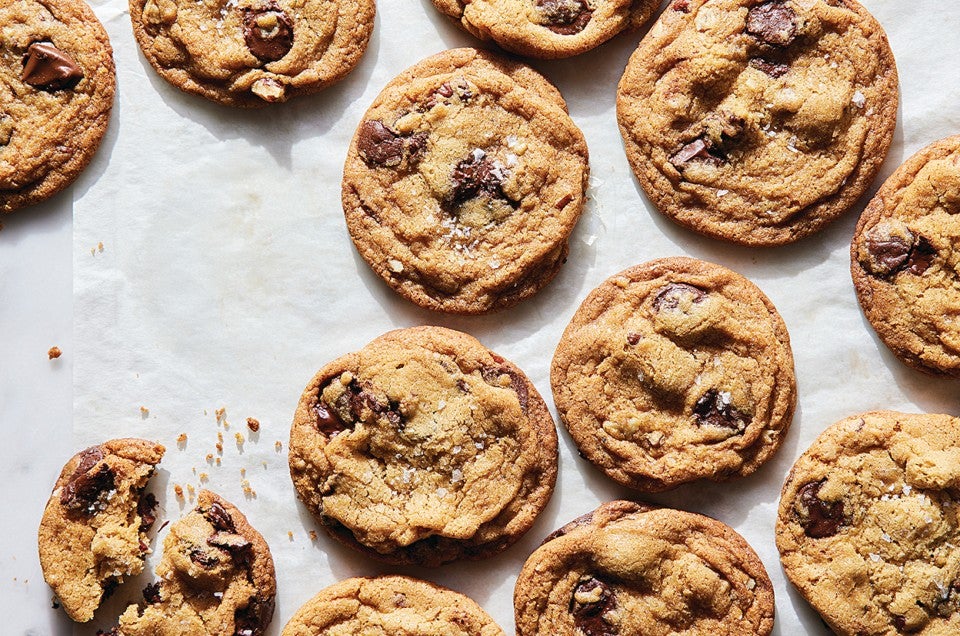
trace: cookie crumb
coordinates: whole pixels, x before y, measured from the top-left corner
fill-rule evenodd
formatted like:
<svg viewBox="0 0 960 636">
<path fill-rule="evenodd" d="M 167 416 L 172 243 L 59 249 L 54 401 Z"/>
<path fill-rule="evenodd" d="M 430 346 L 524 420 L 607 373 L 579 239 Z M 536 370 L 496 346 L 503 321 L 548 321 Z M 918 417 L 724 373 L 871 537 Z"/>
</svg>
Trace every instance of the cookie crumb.
<svg viewBox="0 0 960 636">
<path fill-rule="evenodd" d="M 48 351 L 48 359 L 55 359 L 59 358 L 62 354 L 62 350 L 57 346 L 52 346 Z"/>
<path fill-rule="evenodd" d="M 228 425 L 226 421 L 226 411 L 225 407 L 220 407 L 215 410 L 215 415 L 216 421 L 218 425 L 224 425 L 226 429 Z"/>
<path fill-rule="evenodd" d="M 246 473 L 246 468 L 241 467 L 240 469 L 240 473 L 241 477 L 245 477 Z"/>
<path fill-rule="evenodd" d="M 275 450 L 278 452 L 282 451 L 283 445 L 282 441 L 278 440 L 275 443 Z"/>
<path fill-rule="evenodd" d="M 187 441 L 187 434 L 183 432 L 178 435 L 177 440 L 177 444 L 182 448 L 186 445 Z"/>
<path fill-rule="evenodd" d="M 195 489 L 193 485 L 189 484 L 187 486 L 187 490 L 189 497 L 191 501 L 194 499 L 195 493 Z"/>
<path fill-rule="evenodd" d="M 236 444 L 241 448 L 245 441 L 245 439 L 241 432 L 236 432 L 235 435 Z"/>
<path fill-rule="evenodd" d="M 141 405 L 139 408 L 140 414 L 142 419 L 146 419 L 149 415 L 149 409 L 146 407 Z"/>
<path fill-rule="evenodd" d="M 248 416 L 247 420 L 247 425 L 250 431 L 254 432 L 258 432 L 260 429 L 260 422 L 256 419 Z"/>
<path fill-rule="evenodd" d="M 216 465 L 219 466 L 221 465 L 221 460 L 218 456 L 215 460 Z"/>
<path fill-rule="evenodd" d="M 318 538 L 316 531 L 312 530 L 309 531 L 309 536 L 311 541 L 316 541 Z"/>
<path fill-rule="evenodd" d="M 201 472 L 199 475 L 199 480 L 203 483 L 207 482 L 209 479 L 209 475 L 205 472 Z"/>
<path fill-rule="evenodd" d="M 214 461 L 214 457 L 212 453 L 208 453 L 205 458 L 208 463 L 212 463 Z"/>
<path fill-rule="evenodd" d="M 178 499 L 183 499 L 184 497 L 184 493 L 183 489 L 180 484 L 175 484 L 174 486 L 174 490 L 175 494 Z"/>
<path fill-rule="evenodd" d="M 103 253 L 104 249 L 104 245 L 102 241 L 100 242 L 98 242 L 97 249 L 97 250 L 99 253 Z"/>
</svg>

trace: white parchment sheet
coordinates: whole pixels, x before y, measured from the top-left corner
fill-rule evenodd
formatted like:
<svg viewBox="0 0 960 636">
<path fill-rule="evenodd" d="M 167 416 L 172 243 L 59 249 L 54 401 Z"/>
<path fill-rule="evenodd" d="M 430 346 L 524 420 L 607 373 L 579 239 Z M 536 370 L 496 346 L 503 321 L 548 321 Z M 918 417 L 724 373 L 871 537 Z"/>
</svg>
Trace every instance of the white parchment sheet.
<svg viewBox="0 0 960 636">
<path fill-rule="evenodd" d="M 428 0 L 380 0 L 372 42 L 361 63 L 346 80 L 321 94 L 255 112 L 228 109 L 182 93 L 154 74 L 134 43 L 125 0 L 92 0 L 114 44 L 119 77 L 118 99 L 107 140 L 80 184 L 75 210 L 75 443 L 78 448 L 117 436 L 142 436 L 162 442 L 168 449 L 155 485 L 162 502 L 161 519 L 176 520 L 190 505 L 174 496 L 174 485 L 211 488 L 237 504 L 269 542 L 277 566 L 279 598 L 270 634 L 277 634 L 299 606 L 323 587 L 348 576 L 403 571 L 465 592 L 491 613 L 508 634 L 513 632 L 512 589 L 520 565 L 548 532 L 608 499 L 639 496 L 621 489 L 579 457 L 561 426 L 559 482 L 551 502 L 530 532 L 507 552 L 486 561 L 428 569 L 384 567 L 329 541 L 296 499 L 285 462 L 289 427 L 301 391 L 317 368 L 392 328 L 433 323 L 466 331 L 523 368 L 551 406 L 548 366 L 562 330 L 586 294 L 609 275 L 648 259 L 685 254 L 720 263 L 748 276 L 768 294 L 787 322 L 796 362 L 800 403 L 789 435 L 777 456 L 753 476 L 723 484 L 697 483 L 649 499 L 718 518 L 738 529 L 758 552 L 775 584 L 778 635 L 827 634 L 819 619 L 784 580 L 774 542 L 774 521 L 780 486 L 789 467 L 822 429 L 842 417 L 875 408 L 959 414 L 960 382 L 928 378 L 905 367 L 884 349 L 860 313 L 848 272 L 848 243 L 861 205 L 823 232 L 796 245 L 770 249 L 736 248 L 692 234 L 660 216 L 641 194 L 627 163 L 615 119 L 615 87 L 640 34 L 623 35 L 586 56 L 534 65 L 558 85 L 589 144 L 592 175 L 588 206 L 572 238 L 569 259 L 557 278 L 533 299 L 497 315 L 469 318 L 430 313 L 407 303 L 385 286 L 354 252 L 339 207 L 342 166 L 349 140 L 369 104 L 391 78 L 427 55 L 476 42 L 438 15 Z M 960 3 L 937 0 L 864 0 L 888 32 L 899 67 L 902 93 L 900 119 L 881 179 L 922 146 L 960 130 L 960 49 L 957 45 Z M 120 590 L 83 635 L 113 623 L 124 603 L 138 599 L 146 578 Z M 224 437 L 221 464 L 207 462 L 220 431 Z M 260 421 L 260 434 L 251 434 L 244 422 L 250 416 Z M 224 407 L 228 430 L 215 419 Z M 243 478 L 257 495 L 244 495 Z"/>
</svg>

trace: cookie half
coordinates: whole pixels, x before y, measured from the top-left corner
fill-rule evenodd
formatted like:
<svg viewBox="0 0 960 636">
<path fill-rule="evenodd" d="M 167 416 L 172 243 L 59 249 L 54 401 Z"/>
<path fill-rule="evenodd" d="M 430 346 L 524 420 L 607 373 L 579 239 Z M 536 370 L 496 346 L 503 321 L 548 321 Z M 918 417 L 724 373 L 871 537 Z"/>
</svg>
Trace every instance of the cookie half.
<svg viewBox="0 0 960 636">
<path fill-rule="evenodd" d="M 747 245 L 776 245 L 792 242 L 817 231 L 852 206 L 875 178 L 892 140 L 899 97 L 896 65 L 883 29 L 863 7 L 853 0 L 674 0 L 632 56 L 618 87 L 617 111 L 628 159 L 646 195 L 662 213 L 683 225 L 714 238 Z"/>
<path fill-rule="evenodd" d="M 327 587 L 302 606 L 284 627 L 282 636 L 332 636 L 336 634 L 434 634 L 446 636 L 505 636 L 503 632 L 478 604 L 464 595 L 432 583 L 404 576 L 382 576 L 366 578 L 351 578 Z"/>
<path fill-rule="evenodd" d="M 256 107 L 319 91 L 343 78 L 357 65 L 366 48 L 373 29 L 375 10 L 374 0 L 329 0 L 322 2 L 303 0 L 217 0 L 202 2 L 191 0 L 129 0 L 130 13 L 137 42 L 149 62 L 164 79 L 183 90 L 229 106 Z"/>
<path fill-rule="evenodd" d="M 790 424 L 796 400 L 793 360 L 787 328 L 769 299 L 751 282 L 725 267 L 690 258 L 680 257 L 651 261 L 628 269 L 608 279 L 588 295 L 563 333 L 552 362 L 551 379 L 556 407 L 582 455 L 622 485 L 648 492 L 665 490 L 702 477 L 718 481 L 752 473 L 777 450 Z"/>
<path fill-rule="evenodd" d="M 597 47 L 622 31 L 639 28 L 651 17 L 659 5 L 658 0 L 431 0 L 438 10 L 457 21 L 464 29 L 482 40 L 492 40 L 505 49 L 524 56 L 546 59 L 563 58 L 583 53 Z"/>
<path fill-rule="evenodd" d="M 235 506 L 210 491 L 200 490 L 196 508 L 173 524 L 164 542 L 163 554 L 156 573 L 161 578 L 144 590 L 145 605 L 131 605 L 120 618 L 119 626 L 112 631 L 113 636 L 263 636 L 274 612 L 276 589 L 274 565 L 269 548 L 263 538 Z"/>
<path fill-rule="evenodd" d="M 862 213 L 851 246 L 851 271 L 858 298 L 866 316 L 882 340 L 896 356 L 910 366 L 929 373 L 960 377 L 960 139 L 958 135 L 931 144 L 906 161 L 884 184 Z"/>
<path fill-rule="evenodd" d="M 616 500 L 603 505 L 550 535 L 525 563 L 517 581 L 514 595 L 517 636 L 553 636 L 559 634 L 581 634 L 589 636 L 640 634 L 655 636 L 681 634 L 693 636 L 746 635 L 765 636 L 772 631 L 775 610 L 773 586 L 758 556 L 740 535 L 722 522 L 698 514 Z"/>
<path fill-rule="evenodd" d="M 901 634 L 943 635 L 960 633 L 960 507 L 960 419 L 946 415 L 913 415 L 879 410 L 847 418 L 827 428 L 795 463 L 783 487 L 775 536 L 786 576 L 839 636 L 893 636 Z"/>
<path fill-rule="evenodd" d="M 299 497 L 332 537 L 383 562 L 434 566 L 461 558 L 477 559 L 501 552 L 527 531 L 552 494 L 557 472 L 557 438 L 552 418 L 536 389 L 517 366 L 488 350 L 469 335 L 439 327 L 419 327 L 388 332 L 358 351 L 328 363 L 311 380 L 301 398 L 292 427 L 289 448 L 290 472 Z"/>
<path fill-rule="evenodd" d="M 568 252 L 567 241 L 582 211 L 589 170 L 587 148 L 582 134 L 569 117 L 561 95 L 546 79 L 527 66 L 469 48 L 447 51 L 420 62 L 390 82 L 364 116 L 350 146 L 344 170 L 342 199 L 348 230 L 359 253 L 383 280 L 408 300 L 428 309 L 474 315 L 508 307 L 536 293 L 554 277 Z"/>
<path fill-rule="evenodd" d="M 155 521 L 154 510 L 157 502 L 153 495 L 143 491 L 165 451 L 162 445 L 142 439 L 125 438 L 111 440 L 77 453 L 64 466 L 41 518 L 38 535 L 39 557 L 43 575 L 71 619 L 81 622 L 90 621 L 102 600 L 126 578 L 140 574 L 150 542 L 147 533 Z"/>
<path fill-rule="evenodd" d="M 116 82 L 112 51 L 107 34 L 91 9 L 81 0 L 25 0 L 0 4 L 0 84 L 3 96 L 0 100 L 0 214 L 46 200 L 72 183 L 91 160 L 106 131 L 113 103 Z"/>
</svg>

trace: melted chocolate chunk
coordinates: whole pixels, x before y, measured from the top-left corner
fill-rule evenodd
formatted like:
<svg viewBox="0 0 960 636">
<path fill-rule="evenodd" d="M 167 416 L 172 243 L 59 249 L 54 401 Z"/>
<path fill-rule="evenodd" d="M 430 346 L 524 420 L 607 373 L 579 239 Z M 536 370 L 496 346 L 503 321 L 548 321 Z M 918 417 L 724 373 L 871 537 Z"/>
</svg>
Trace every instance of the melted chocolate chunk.
<svg viewBox="0 0 960 636">
<path fill-rule="evenodd" d="M 904 616 L 899 615 L 895 615 L 892 621 L 895 628 L 899 631 L 903 631 L 906 626 L 906 620 Z"/>
<path fill-rule="evenodd" d="M 775 0 L 752 7 L 748 13 L 746 27 L 748 33 L 771 45 L 781 47 L 787 46 L 792 43 L 796 36 L 797 24 L 796 13 L 781 0 Z"/>
<path fill-rule="evenodd" d="M 32 86 L 48 92 L 73 88 L 83 79 L 84 75 L 71 56 L 59 49 L 50 42 L 35 42 L 28 47 L 28 51 L 23 61 L 24 66 L 21 77 L 22 81 Z"/>
<path fill-rule="evenodd" d="M 206 569 L 211 569 L 220 563 L 219 559 L 214 555 L 198 547 L 193 547 L 188 554 L 189 558 L 195 563 Z"/>
<path fill-rule="evenodd" d="M 216 530 L 222 532 L 234 533 L 236 530 L 234 522 L 229 514 L 223 506 L 217 502 L 213 502 L 207 510 L 202 512 L 203 516 L 207 519 Z"/>
<path fill-rule="evenodd" d="M 107 599 L 119 588 L 120 582 L 117 578 L 110 578 L 102 582 L 103 595 L 102 599 Z"/>
<path fill-rule="evenodd" d="M 96 505 L 101 496 L 115 488 L 115 476 L 109 466 L 103 463 L 95 472 L 92 468 L 105 457 L 101 447 L 91 447 L 82 453 L 77 467 L 62 490 L 60 496 L 60 503 L 64 508 L 92 513 L 96 512 Z"/>
<path fill-rule="evenodd" d="M 604 620 L 604 615 L 617 607 L 616 598 L 612 589 L 605 583 L 593 577 L 589 577 L 581 580 L 575 587 L 569 605 L 569 611 L 573 614 L 575 626 L 587 636 L 616 636 L 620 633 L 615 627 Z"/>
<path fill-rule="evenodd" d="M 241 535 L 228 532 L 217 532 L 207 539 L 207 544 L 231 553 L 236 553 L 250 547 L 251 543 Z"/>
<path fill-rule="evenodd" d="M 158 503 L 155 497 L 152 493 L 144 493 L 140 498 L 137 505 L 137 514 L 142 519 L 138 530 L 142 533 L 147 532 L 152 527 L 156 520 L 156 516 L 155 511 Z"/>
<path fill-rule="evenodd" d="M 342 420 L 336 412 L 323 402 L 319 402 L 314 408 L 314 412 L 317 418 L 317 427 L 321 433 L 329 437 L 332 437 L 342 432 L 354 428 Z"/>
<path fill-rule="evenodd" d="M 936 254 L 936 250 L 925 237 L 919 236 L 910 253 L 906 266 L 906 270 L 915 275 L 922 275 L 931 265 Z"/>
<path fill-rule="evenodd" d="M 795 507 L 799 514 L 806 535 L 812 538 L 825 538 L 837 534 L 844 523 L 844 506 L 842 501 L 827 503 L 820 499 L 818 495 L 824 481 L 809 482 L 798 490 L 798 501 Z"/>
<path fill-rule="evenodd" d="M 698 138 L 686 144 L 670 157 L 669 162 L 680 171 L 685 165 L 695 160 L 700 160 L 715 165 L 720 165 L 725 162 L 725 158 L 721 155 L 713 150 L 708 139 Z"/>
<path fill-rule="evenodd" d="M 785 75 L 790 69 L 789 65 L 771 62 L 762 58 L 752 58 L 749 62 L 750 66 L 759 70 L 771 77 L 775 78 L 779 78 Z"/>
<path fill-rule="evenodd" d="M 487 383 L 493 386 L 500 386 L 498 382 L 501 375 L 506 374 L 510 377 L 510 382 L 511 388 L 517 395 L 522 411 L 527 414 L 529 395 L 526 384 L 522 378 L 517 373 L 510 369 L 505 367 L 485 367 L 481 369 L 481 376 Z"/>
<path fill-rule="evenodd" d="M 251 53 L 261 61 L 270 62 L 276 61 L 284 57 L 292 48 L 294 39 L 293 22 L 276 2 L 270 2 L 265 8 L 255 9 L 243 8 L 243 30 L 245 43 Z"/>
<path fill-rule="evenodd" d="M 711 389 L 699 398 L 694 407 L 693 412 L 699 426 L 713 426 L 731 429 L 735 431 L 742 432 L 750 420 L 748 416 L 732 406 L 729 394 L 715 389 Z"/>
<path fill-rule="evenodd" d="M 546 21 L 545 26 L 550 30 L 561 35 L 573 35 L 582 32 L 591 20 L 593 12 L 585 0 L 537 0 L 537 5 Z"/>
<path fill-rule="evenodd" d="M 475 149 L 468 158 L 458 163 L 451 175 L 453 186 L 450 198 L 452 204 L 457 205 L 476 197 L 508 200 L 502 189 L 502 184 L 506 177 L 502 168 L 495 162 L 489 159 L 483 150 Z"/>
<path fill-rule="evenodd" d="M 156 582 L 147 585 L 143 590 L 142 593 L 144 599 L 147 604 L 154 604 L 161 601 L 160 592 L 160 582 Z"/>
<path fill-rule="evenodd" d="M 274 602 L 273 598 L 265 599 L 256 595 L 247 606 L 237 609 L 234 618 L 235 627 L 234 636 L 262 636 L 265 631 L 265 627 L 271 620 L 274 610 Z"/>
<path fill-rule="evenodd" d="M 866 248 L 872 261 L 866 265 L 870 272 L 879 276 L 892 276 L 902 271 L 906 271 L 915 275 L 922 275 L 932 264 L 937 252 L 930 242 L 924 237 L 918 235 L 914 237 L 891 236 L 884 238 L 866 238 Z"/>
<path fill-rule="evenodd" d="M 675 310 L 679 307 L 681 300 L 685 297 L 690 297 L 692 303 L 701 303 L 707 298 L 707 292 L 687 283 L 669 283 L 658 292 L 653 302 L 653 307 L 655 311 L 659 312 L 667 310 Z"/>
<path fill-rule="evenodd" d="M 572 521 L 566 524 L 549 535 L 542 541 L 541 546 L 555 539 L 565 535 L 575 529 L 591 523 L 593 519 L 593 512 L 589 512 L 576 518 Z"/>
<path fill-rule="evenodd" d="M 361 156 L 368 165 L 376 165 L 390 167 L 398 165 L 402 161 L 404 144 L 402 138 L 378 120 L 368 120 L 362 124 L 359 131 L 358 148 Z"/>
</svg>

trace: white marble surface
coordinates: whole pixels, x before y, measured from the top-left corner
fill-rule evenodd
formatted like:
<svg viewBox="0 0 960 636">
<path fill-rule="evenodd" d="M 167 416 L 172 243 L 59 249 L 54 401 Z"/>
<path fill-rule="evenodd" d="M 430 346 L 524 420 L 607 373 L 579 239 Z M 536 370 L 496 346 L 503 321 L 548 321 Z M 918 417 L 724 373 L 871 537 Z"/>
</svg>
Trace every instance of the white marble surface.
<svg viewBox="0 0 960 636">
<path fill-rule="evenodd" d="M 817 237 L 777 250 L 737 250 L 683 231 L 651 210 L 630 174 L 613 122 L 613 89 L 637 37 L 627 35 L 580 59 L 533 64 L 558 84 L 591 148 L 592 201 L 573 237 L 570 261 L 542 295 L 507 313 L 475 319 L 436 316 L 413 308 L 388 291 L 351 249 L 339 210 L 339 166 L 356 121 L 383 84 L 404 67 L 440 49 L 473 42 L 435 14 L 429 1 L 381 0 L 372 46 L 358 69 L 341 86 L 270 112 L 268 122 L 183 95 L 156 77 L 132 46 L 124 0 L 93 0 L 116 47 L 121 91 L 103 152 L 75 187 L 43 206 L 5 218 L 0 237 L 0 423 L 6 436 L 0 454 L 0 587 L 4 634 L 69 634 L 71 627 L 51 605 L 36 559 L 35 530 L 52 482 L 67 456 L 83 445 L 117 434 L 153 434 L 169 447 L 162 480 L 168 518 L 180 516 L 169 492 L 174 481 L 190 482 L 188 472 L 210 443 L 212 409 L 225 404 L 234 427 L 250 414 L 266 423 L 262 439 L 239 454 L 228 438 L 229 476 L 212 478 L 268 537 L 280 568 L 281 604 L 269 634 L 276 634 L 299 604 L 331 580 L 383 569 L 321 538 L 314 546 L 304 536 L 316 526 L 295 500 L 272 440 L 284 439 L 299 391 L 314 370 L 336 355 L 357 348 L 389 327 L 436 322 L 467 331 L 524 368 L 550 403 L 547 373 L 550 355 L 563 326 L 585 294 L 610 273 L 650 258 L 682 253 L 722 263 L 751 277 L 776 303 L 791 330 L 801 398 L 793 429 L 780 454 L 755 476 L 725 485 L 691 485 L 655 498 L 666 504 L 715 515 L 740 530 L 758 551 L 776 585 L 779 636 L 825 633 L 817 618 L 784 580 L 771 539 L 777 485 L 793 460 L 828 423 L 872 407 L 957 412 L 958 383 L 930 380 L 903 367 L 881 347 L 859 313 L 846 269 L 846 247 L 857 213 L 849 214 Z M 960 129 L 960 50 L 954 44 L 960 4 L 929 0 L 865 0 L 889 33 L 902 76 L 901 120 L 883 176 L 925 143 Z M 510 633 L 510 587 L 523 558 L 547 532 L 606 498 L 629 495 L 577 458 L 569 439 L 561 433 L 561 474 L 557 494 L 527 538 L 491 563 L 410 572 L 461 589 L 480 601 Z M 236 465 L 256 466 L 262 460 L 270 463 L 270 478 L 257 476 L 260 499 L 244 502 L 237 490 Z M 231 182 L 236 205 L 215 205 L 203 195 L 203 184 Z M 281 205 L 254 196 L 267 182 L 281 188 Z M 144 148 L 167 172 L 142 170 Z M 191 431 L 187 449 L 180 453 L 173 439 L 180 429 Z M 357 312 L 350 330 L 343 329 L 342 307 Z M 46 359 L 52 344 L 65 351 L 59 361 Z M 141 418 L 140 404 L 150 406 L 150 417 Z M 105 252 L 89 254 L 100 240 Z"/>
</svg>

